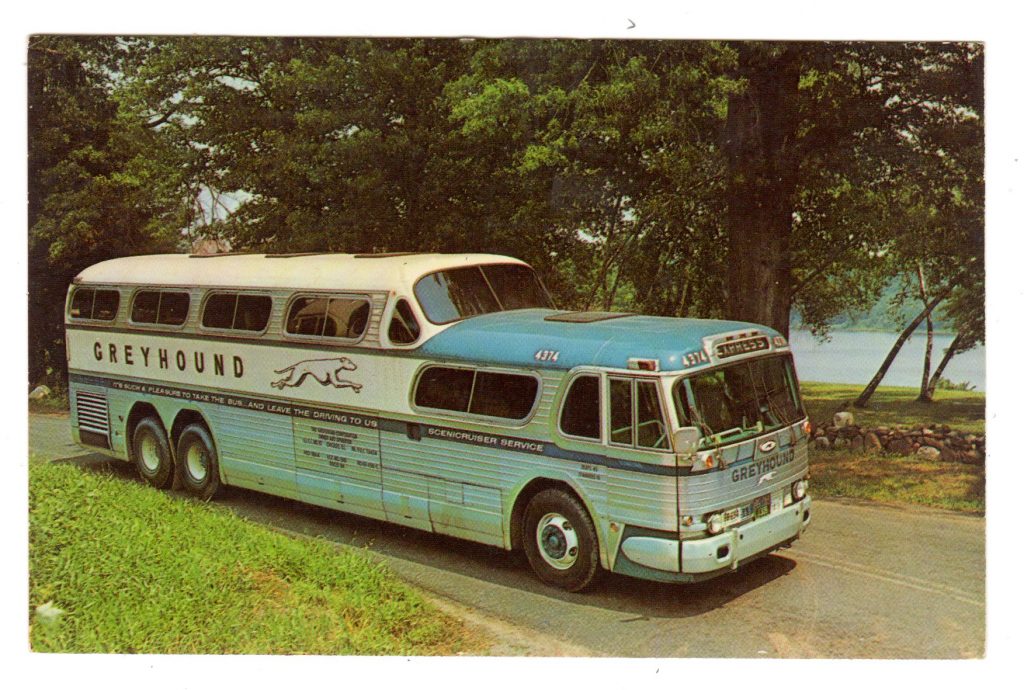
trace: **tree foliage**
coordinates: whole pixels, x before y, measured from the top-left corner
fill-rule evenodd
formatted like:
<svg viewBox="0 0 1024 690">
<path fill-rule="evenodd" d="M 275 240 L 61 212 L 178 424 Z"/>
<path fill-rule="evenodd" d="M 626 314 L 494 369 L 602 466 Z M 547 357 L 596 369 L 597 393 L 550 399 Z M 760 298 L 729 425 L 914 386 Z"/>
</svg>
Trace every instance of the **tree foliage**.
<svg viewBox="0 0 1024 690">
<path fill-rule="evenodd" d="M 175 248 L 176 230 L 186 223 L 179 197 L 182 171 L 174 166 L 179 155 L 159 133 L 128 117 L 119 109 L 111 79 L 125 55 L 117 40 L 100 37 L 32 37 L 29 47 L 29 318 L 30 382 L 62 373 L 65 366 L 62 333 L 64 299 L 71 279 L 86 266 L 114 257 Z"/>
<path fill-rule="evenodd" d="M 951 288 L 945 315 L 956 321 L 967 347 L 985 332 L 977 307 L 983 284 L 982 55 L 978 45 L 677 41 L 102 37 L 36 37 L 30 48 L 30 225 L 33 274 L 49 277 L 34 284 L 32 300 L 45 336 L 33 350 L 33 379 L 58 360 L 59 296 L 77 269 L 106 257 L 178 247 L 201 235 L 225 239 L 238 251 L 482 251 L 515 255 L 537 266 L 563 306 L 749 319 L 787 331 L 791 310 L 820 334 L 841 314 L 867 310 L 894 278 L 921 264 L 935 293 Z"/>
</svg>

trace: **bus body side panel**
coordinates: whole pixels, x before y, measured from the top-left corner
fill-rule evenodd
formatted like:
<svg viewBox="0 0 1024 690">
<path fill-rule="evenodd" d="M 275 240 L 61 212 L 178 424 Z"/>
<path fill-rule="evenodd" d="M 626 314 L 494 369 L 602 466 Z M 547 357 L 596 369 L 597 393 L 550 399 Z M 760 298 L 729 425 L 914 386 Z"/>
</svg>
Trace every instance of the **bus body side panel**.
<svg viewBox="0 0 1024 690">
<path fill-rule="evenodd" d="M 295 473 L 295 462 L 291 418 L 221 405 L 204 405 L 203 411 L 210 424 L 217 449 L 222 477 L 227 483 L 292 498 L 298 497 Z"/>
<path fill-rule="evenodd" d="M 549 442 L 544 438 L 549 419 L 551 404 L 561 376 L 550 371 L 542 380 L 540 396 L 533 418 L 527 425 L 517 428 L 442 417 L 411 417 L 404 421 L 393 420 L 382 425 L 381 436 L 385 509 L 388 520 L 507 548 L 511 545 L 508 525 L 512 505 L 520 488 L 534 478 L 545 477 L 565 481 L 576 464 L 545 456 L 543 450 Z M 515 444 L 526 444 L 533 452 L 521 452 Z"/>
<path fill-rule="evenodd" d="M 324 419 L 314 420 L 293 417 L 290 422 L 294 446 L 295 473 L 298 491 L 303 500 L 327 507 L 380 519 L 385 519 L 382 497 L 382 484 L 378 419 L 355 414 L 339 414 L 337 418 L 344 421 L 333 422 Z"/>
<path fill-rule="evenodd" d="M 381 434 L 383 469 L 384 502 L 388 520 L 399 523 L 498 545 L 503 545 L 501 490 L 501 476 L 508 459 L 498 451 L 464 442 L 444 441 L 432 436 L 441 427 L 414 422 L 388 424 Z M 484 435 L 488 433 L 464 430 L 467 435 Z"/>
<path fill-rule="evenodd" d="M 639 472 L 612 470 L 608 474 L 608 518 L 616 523 L 664 531 L 676 531 L 678 527 L 678 503 L 676 476 Z"/>
</svg>

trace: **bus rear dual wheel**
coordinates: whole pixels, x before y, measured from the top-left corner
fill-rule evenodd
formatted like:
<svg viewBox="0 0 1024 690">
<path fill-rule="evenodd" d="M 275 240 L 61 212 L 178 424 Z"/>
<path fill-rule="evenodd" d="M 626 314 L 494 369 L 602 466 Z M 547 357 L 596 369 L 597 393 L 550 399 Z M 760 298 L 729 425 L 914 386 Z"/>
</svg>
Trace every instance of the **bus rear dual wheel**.
<svg viewBox="0 0 1024 690">
<path fill-rule="evenodd" d="M 599 563 L 598 542 L 595 528 L 585 508 L 575 496 L 558 489 L 546 489 L 535 495 L 528 504 L 524 518 L 523 543 L 525 554 L 533 570 L 542 581 L 570 592 L 578 592 L 591 585 L 598 573 Z"/>
<path fill-rule="evenodd" d="M 216 449 L 210 434 L 204 425 L 194 423 L 185 427 L 179 437 L 176 453 L 181 481 L 184 488 L 197 497 L 204 500 L 212 498 L 220 486 Z M 137 424 L 132 435 L 132 449 L 135 463 L 141 477 L 152 486 L 159 489 L 171 488 L 174 478 L 175 465 L 167 436 L 160 421 L 153 417 L 146 417 Z"/>
<path fill-rule="evenodd" d="M 177 455 L 181 481 L 184 488 L 198 498 L 205 500 L 211 500 L 220 488 L 219 473 L 216 450 L 212 436 L 203 424 L 193 423 L 185 427 L 179 437 L 177 445 Z"/>
<path fill-rule="evenodd" d="M 143 480 L 155 488 L 166 489 L 171 487 L 174 477 L 174 462 L 168 441 L 162 425 L 158 420 L 152 417 L 146 417 L 138 422 L 132 434 L 132 454 L 138 471 Z"/>
</svg>

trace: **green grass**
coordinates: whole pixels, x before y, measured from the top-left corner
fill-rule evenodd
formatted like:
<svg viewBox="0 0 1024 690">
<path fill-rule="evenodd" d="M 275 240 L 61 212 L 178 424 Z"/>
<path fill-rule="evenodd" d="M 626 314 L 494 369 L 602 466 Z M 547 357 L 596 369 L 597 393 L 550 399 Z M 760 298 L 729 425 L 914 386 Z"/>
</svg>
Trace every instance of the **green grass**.
<svg viewBox="0 0 1024 690">
<path fill-rule="evenodd" d="M 818 497 L 848 497 L 892 503 L 907 503 L 980 514 L 985 512 L 985 467 L 956 463 L 922 462 L 915 456 L 903 456 L 844 450 L 816 450 L 812 448 L 810 455 L 812 494 Z M 978 434 L 985 433 L 985 394 L 977 392 L 938 390 L 932 403 L 916 403 L 917 388 L 879 387 L 865 409 L 852 408 L 852 403 L 864 386 L 859 385 L 804 382 L 801 386 L 806 410 L 813 422 L 828 422 L 843 403 L 851 403 L 845 409 L 853 413 L 856 424 L 863 426 L 933 426 L 945 424 L 955 429 Z"/>
<path fill-rule="evenodd" d="M 398 655 L 448 654 L 475 649 L 479 644 L 458 621 L 439 612 L 381 564 L 360 553 L 322 541 L 293 538 L 245 520 L 216 505 L 194 502 L 104 474 L 84 471 L 74 466 L 42 463 L 35 459 L 30 463 L 30 638 L 35 652 L 325 654 Z M 33 611 L 45 603 L 64 612 L 47 624 Z"/>
<path fill-rule="evenodd" d="M 985 508 L 985 472 L 983 467 L 953 463 L 922 462 L 914 456 L 880 455 L 840 450 L 836 451 L 812 451 L 810 457 L 811 491 L 815 497 L 841 497 L 865 499 L 890 503 L 907 503 L 983 515 Z"/>
<path fill-rule="evenodd" d="M 852 407 L 852 403 L 863 389 L 863 385 L 802 382 L 801 387 L 806 410 L 815 423 L 830 420 L 843 403 L 850 403 L 845 409 L 853 413 L 856 424 L 863 426 L 886 426 L 945 425 L 970 433 L 985 433 L 985 393 L 966 391 L 936 390 L 933 403 L 915 402 L 918 390 L 914 388 L 878 387 L 867 407 L 862 409 Z"/>
</svg>

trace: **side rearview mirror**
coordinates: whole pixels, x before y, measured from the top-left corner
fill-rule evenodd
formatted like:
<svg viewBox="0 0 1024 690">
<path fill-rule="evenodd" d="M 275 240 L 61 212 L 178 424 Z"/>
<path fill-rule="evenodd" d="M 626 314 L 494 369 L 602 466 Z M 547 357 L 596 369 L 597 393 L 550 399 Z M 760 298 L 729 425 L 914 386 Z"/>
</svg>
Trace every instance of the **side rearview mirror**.
<svg viewBox="0 0 1024 690">
<path fill-rule="evenodd" d="M 675 453 L 680 455 L 689 454 L 697 450 L 701 435 L 700 430 L 696 427 L 683 427 L 673 432 L 672 437 L 673 448 Z"/>
</svg>

